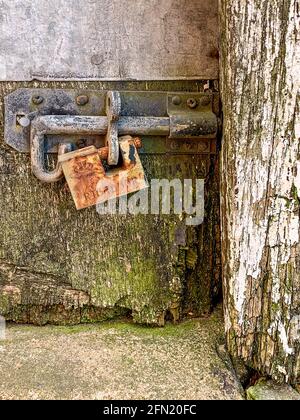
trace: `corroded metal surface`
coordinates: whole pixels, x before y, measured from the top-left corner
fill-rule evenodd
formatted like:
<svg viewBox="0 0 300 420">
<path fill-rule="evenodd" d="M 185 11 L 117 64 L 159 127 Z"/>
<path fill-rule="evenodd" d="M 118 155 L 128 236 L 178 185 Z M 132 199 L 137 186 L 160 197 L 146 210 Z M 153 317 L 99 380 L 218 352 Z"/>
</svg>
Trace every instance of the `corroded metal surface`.
<svg viewBox="0 0 300 420">
<path fill-rule="evenodd" d="M 120 93 L 116 91 L 108 91 L 106 98 L 106 112 L 108 120 L 108 127 L 106 137 L 106 145 L 108 145 L 108 165 L 117 165 L 119 158 L 119 152 L 118 129 L 118 121 L 120 116 L 121 110 L 121 100 Z"/>
<path fill-rule="evenodd" d="M 59 160 L 76 206 L 77 210 L 85 208 L 96 204 L 98 195 L 97 192 L 97 184 L 105 175 L 105 171 L 96 148 L 92 146 L 80 150 L 59 156 Z"/>
<path fill-rule="evenodd" d="M 213 94 L 185 93 L 175 94 L 171 92 L 168 96 L 168 114 L 170 118 L 170 138 L 196 138 L 203 137 L 212 138 L 216 137 L 218 127 L 217 124 L 217 118 L 213 111 Z"/>
<path fill-rule="evenodd" d="M 59 164 L 62 168 L 76 206 L 77 210 L 92 206 L 110 199 L 118 197 L 146 188 L 148 185 L 145 176 L 144 170 L 137 152 L 137 146 L 141 146 L 139 139 L 134 139 L 129 136 L 123 136 L 118 142 L 122 158 L 122 166 L 106 172 L 100 159 L 108 158 L 108 148 L 98 150 L 93 146 L 85 148 L 68 153 L 59 155 Z"/>
<path fill-rule="evenodd" d="M 45 152 L 56 152 L 58 143 L 75 143 L 79 140 L 87 146 L 94 144 L 99 149 L 103 144 L 105 134 L 110 146 L 110 153 L 115 152 L 110 156 L 109 164 L 117 164 L 117 140 L 118 132 L 122 135 L 136 135 L 145 136 L 145 147 L 141 152 L 150 153 L 183 153 L 187 152 L 200 153 L 213 153 L 214 148 L 209 145 L 207 139 L 215 139 L 217 134 L 218 97 L 217 93 L 203 93 L 195 92 L 187 93 L 177 92 L 173 93 L 140 91 L 88 91 L 82 92 L 74 90 L 42 89 L 20 89 L 5 97 L 5 142 L 20 152 L 30 152 L 30 146 L 29 133 L 31 120 L 33 138 L 31 142 L 38 148 L 43 148 Z M 194 138 L 206 140 L 200 141 L 198 145 L 190 140 Z M 148 139 L 149 136 L 162 137 L 159 139 Z M 115 103 L 117 109 L 109 110 Z M 163 136 L 168 136 L 171 140 L 166 140 Z M 183 140 L 182 144 L 175 139 Z"/>
<path fill-rule="evenodd" d="M 15 80 L 133 80 L 208 79 L 216 79 L 218 75 L 218 58 L 217 54 L 218 36 L 217 0 L 125 0 L 51 0 L 1 0 L 0 51 L 0 81 Z"/>
</svg>

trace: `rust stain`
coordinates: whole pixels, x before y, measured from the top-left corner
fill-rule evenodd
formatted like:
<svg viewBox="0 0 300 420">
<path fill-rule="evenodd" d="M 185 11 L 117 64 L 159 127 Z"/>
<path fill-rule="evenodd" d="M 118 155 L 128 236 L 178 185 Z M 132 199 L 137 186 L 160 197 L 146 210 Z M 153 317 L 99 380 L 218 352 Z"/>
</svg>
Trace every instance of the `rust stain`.
<svg viewBox="0 0 300 420">
<path fill-rule="evenodd" d="M 140 138 L 134 138 L 126 136 L 119 139 L 121 157 L 122 155 L 122 166 L 106 172 L 104 168 L 101 160 L 106 160 L 108 156 L 108 147 L 97 149 L 93 146 L 88 147 L 61 155 L 59 159 L 66 179 L 76 206 L 77 210 L 83 209 L 92 206 L 110 199 L 138 191 L 148 186 L 140 159 L 137 151 L 142 145 Z"/>
</svg>

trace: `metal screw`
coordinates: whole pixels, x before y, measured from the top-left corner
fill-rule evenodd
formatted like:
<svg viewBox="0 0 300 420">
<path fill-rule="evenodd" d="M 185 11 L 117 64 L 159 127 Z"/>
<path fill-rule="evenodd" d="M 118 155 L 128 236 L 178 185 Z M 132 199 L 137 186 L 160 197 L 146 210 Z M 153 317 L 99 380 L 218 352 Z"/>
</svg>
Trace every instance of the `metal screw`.
<svg viewBox="0 0 300 420">
<path fill-rule="evenodd" d="M 172 99 L 173 106 L 174 105 L 179 105 L 181 104 L 181 100 L 180 96 L 174 96 Z"/>
<path fill-rule="evenodd" d="M 205 106 L 210 104 L 211 100 L 209 96 L 206 96 L 202 97 L 200 102 L 202 106 Z"/>
<path fill-rule="evenodd" d="M 43 97 L 39 95 L 36 95 L 32 97 L 32 102 L 36 105 L 40 105 L 44 100 L 44 98 Z"/>
<path fill-rule="evenodd" d="M 187 101 L 187 106 L 192 109 L 196 108 L 198 105 L 198 103 L 196 99 L 194 98 L 189 98 Z"/>
<path fill-rule="evenodd" d="M 17 116 L 17 121 L 18 123 L 21 127 L 25 128 L 29 126 L 31 122 L 29 118 L 26 116 Z"/>
<path fill-rule="evenodd" d="M 89 101 L 89 97 L 86 95 L 81 95 L 77 97 L 76 100 L 77 105 L 82 106 L 86 105 Z"/>
</svg>

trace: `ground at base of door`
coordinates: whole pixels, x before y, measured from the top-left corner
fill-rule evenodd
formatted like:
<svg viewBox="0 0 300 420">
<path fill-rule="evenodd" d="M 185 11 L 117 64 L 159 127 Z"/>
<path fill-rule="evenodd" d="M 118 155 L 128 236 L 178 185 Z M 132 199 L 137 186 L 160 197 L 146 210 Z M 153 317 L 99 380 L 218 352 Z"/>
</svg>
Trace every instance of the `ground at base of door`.
<svg viewBox="0 0 300 420">
<path fill-rule="evenodd" d="M 221 310 L 217 309 L 209 318 L 189 320 L 178 325 L 168 325 L 163 328 L 150 328 L 134 325 L 124 321 L 109 322 L 92 325 L 81 325 L 72 327 L 8 325 L 5 340 L 0 341 L 0 399 L 182 399 L 244 399 L 244 392 L 232 368 L 229 358 L 224 361 L 224 355 L 220 356 L 217 348 L 224 343 L 224 328 Z"/>
</svg>

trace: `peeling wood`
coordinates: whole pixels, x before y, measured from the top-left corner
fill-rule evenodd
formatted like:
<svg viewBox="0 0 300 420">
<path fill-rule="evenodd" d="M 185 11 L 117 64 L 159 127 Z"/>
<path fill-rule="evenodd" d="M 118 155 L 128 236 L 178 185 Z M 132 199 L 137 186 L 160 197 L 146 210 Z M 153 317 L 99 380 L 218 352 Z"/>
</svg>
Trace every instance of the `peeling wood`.
<svg viewBox="0 0 300 420">
<path fill-rule="evenodd" d="M 300 75 L 299 0 L 261 0 L 229 1 L 220 0 L 221 47 L 221 83 L 224 119 L 224 131 L 222 157 L 222 207 L 225 317 L 229 347 L 233 355 L 242 357 L 246 362 L 265 374 L 272 375 L 275 379 L 296 382 L 300 375 L 300 245 L 299 168 L 300 144 L 299 103 Z"/>
</svg>

